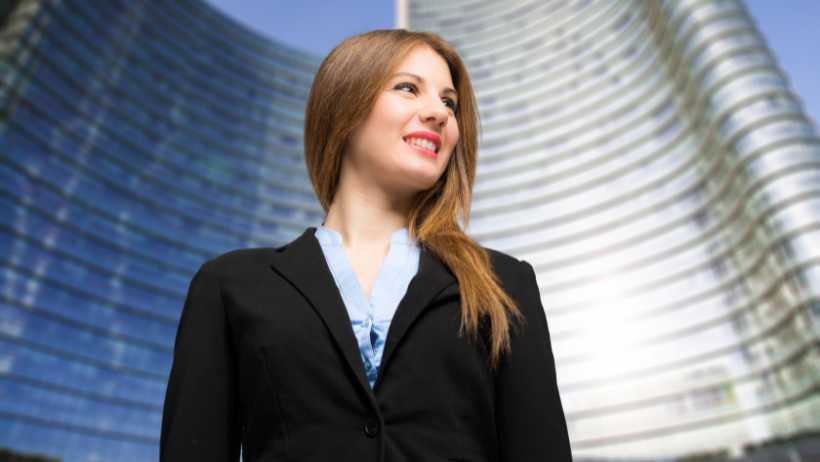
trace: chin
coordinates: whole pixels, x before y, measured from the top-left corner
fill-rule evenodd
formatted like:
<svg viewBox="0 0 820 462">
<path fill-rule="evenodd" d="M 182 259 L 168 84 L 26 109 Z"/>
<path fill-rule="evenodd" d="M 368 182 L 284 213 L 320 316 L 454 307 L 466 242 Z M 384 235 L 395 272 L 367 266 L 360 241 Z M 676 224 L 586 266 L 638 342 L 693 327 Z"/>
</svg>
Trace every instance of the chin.
<svg viewBox="0 0 820 462">
<path fill-rule="evenodd" d="M 407 172 L 407 178 L 414 178 L 416 184 L 423 185 L 424 189 L 431 187 L 436 183 L 443 173 L 434 168 L 429 168 L 432 166 L 426 166 L 427 168 L 416 169 L 415 171 Z"/>
<path fill-rule="evenodd" d="M 407 189 L 413 194 L 430 189 L 430 188 L 434 187 L 438 178 L 434 177 L 427 176 L 423 177 L 419 175 L 415 175 L 411 176 L 409 175 L 404 177 L 407 180 L 405 184 Z"/>
</svg>

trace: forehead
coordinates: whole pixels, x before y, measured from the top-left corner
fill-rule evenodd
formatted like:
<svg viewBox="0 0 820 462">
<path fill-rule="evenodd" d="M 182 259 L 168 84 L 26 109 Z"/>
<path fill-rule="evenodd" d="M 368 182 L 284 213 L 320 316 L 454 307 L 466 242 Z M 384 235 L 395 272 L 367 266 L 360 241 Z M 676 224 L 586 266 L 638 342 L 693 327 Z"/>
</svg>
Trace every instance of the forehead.
<svg viewBox="0 0 820 462">
<path fill-rule="evenodd" d="M 411 50 L 401 63 L 397 67 L 393 74 L 404 72 L 416 74 L 426 79 L 431 79 L 432 82 L 440 86 L 447 85 L 452 86 L 452 79 L 447 62 L 438 53 L 428 46 L 424 45 L 420 45 Z"/>
</svg>

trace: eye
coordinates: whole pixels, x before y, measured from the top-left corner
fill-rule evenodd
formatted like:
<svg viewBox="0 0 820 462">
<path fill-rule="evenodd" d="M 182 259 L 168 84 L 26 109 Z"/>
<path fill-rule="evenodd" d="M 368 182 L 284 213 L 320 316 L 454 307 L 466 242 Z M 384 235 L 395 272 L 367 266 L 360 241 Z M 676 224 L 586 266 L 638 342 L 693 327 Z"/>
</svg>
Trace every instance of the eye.
<svg viewBox="0 0 820 462">
<path fill-rule="evenodd" d="M 406 88 L 410 88 L 414 94 L 418 92 L 417 86 L 415 84 L 408 82 L 402 82 L 393 87 L 395 89 Z M 457 112 L 458 106 L 454 100 L 450 98 L 444 98 L 443 101 L 445 101 L 448 106 L 454 113 Z"/>
<path fill-rule="evenodd" d="M 410 88 L 413 90 L 413 94 L 417 92 L 417 86 L 409 82 L 401 82 L 394 87 L 394 89 L 405 88 Z"/>
</svg>

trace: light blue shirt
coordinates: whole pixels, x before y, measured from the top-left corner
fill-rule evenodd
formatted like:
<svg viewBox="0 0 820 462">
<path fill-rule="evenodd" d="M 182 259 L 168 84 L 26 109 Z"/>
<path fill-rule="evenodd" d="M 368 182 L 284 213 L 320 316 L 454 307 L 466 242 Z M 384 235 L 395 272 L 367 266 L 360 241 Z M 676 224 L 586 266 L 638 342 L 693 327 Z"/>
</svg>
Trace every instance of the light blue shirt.
<svg viewBox="0 0 820 462">
<path fill-rule="evenodd" d="M 368 301 L 344 249 L 341 233 L 320 224 L 316 229 L 315 233 L 347 310 L 359 348 L 366 374 L 372 390 L 377 377 L 388 329 L 399 303 L 404 296 L 411 280 L 418 271 L 420 256 L 418 241 L 410 238 L 406 227 L 397 230 L 391 234 L 389 250 L 380 267 Z"/>
</svg>

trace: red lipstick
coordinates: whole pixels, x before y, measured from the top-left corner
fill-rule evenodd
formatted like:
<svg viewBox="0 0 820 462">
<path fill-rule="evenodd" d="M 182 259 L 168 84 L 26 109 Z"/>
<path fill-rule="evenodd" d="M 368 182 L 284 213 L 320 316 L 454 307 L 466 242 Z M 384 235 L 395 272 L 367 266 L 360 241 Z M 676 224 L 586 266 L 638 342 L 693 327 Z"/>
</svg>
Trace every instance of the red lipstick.
<svg viewBox="0 0 820 462">
<path fill-rule="evenodd" d="M 439 135 L 433 132 L 427 131 L 420 131 L 414 132 L 409 134 L 404 137 L 405 140 L 409 138 L 418 138 L 425 139 L 432 142 L 436 147 L 436 149 L 440 149 L 441 143 L 441 139 Z"/>
<path fill-rule="evenodd" d="M 429 141 L 434 144 L 437 152 L 441 147 L 441 139 L 439 135 L 433 132 L 425 131 L 417 131 L 406 135 L 403 139 L 406 143 L 409 138 L 420 138 Z M 411 143 L 407 143 L 413 148 L 428 156 L 435 157 L 438 153 Z"/>
</svg>

